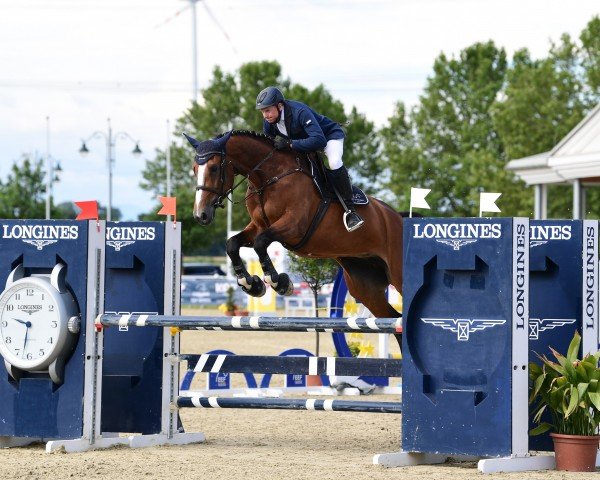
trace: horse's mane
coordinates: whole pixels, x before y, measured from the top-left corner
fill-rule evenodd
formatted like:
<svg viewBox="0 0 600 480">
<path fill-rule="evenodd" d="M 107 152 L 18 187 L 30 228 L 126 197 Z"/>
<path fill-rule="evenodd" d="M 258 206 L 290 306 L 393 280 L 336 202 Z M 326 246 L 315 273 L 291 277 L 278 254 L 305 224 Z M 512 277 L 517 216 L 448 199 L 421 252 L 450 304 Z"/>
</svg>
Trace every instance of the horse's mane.
<svg viewBox="0 0 600 480">
<path fill-rule="evenodd" d="M 269 145 L 269 146 L 273 146 L 273 138 L 265 134 L 249 130 L 232 130 L 231 133 L 232 136 L 244 136 L 254 138 L 260 141 Z M 221 134 L 216 138 L 220 138 L 230 132 L 225 132 Z"/>
</svg>

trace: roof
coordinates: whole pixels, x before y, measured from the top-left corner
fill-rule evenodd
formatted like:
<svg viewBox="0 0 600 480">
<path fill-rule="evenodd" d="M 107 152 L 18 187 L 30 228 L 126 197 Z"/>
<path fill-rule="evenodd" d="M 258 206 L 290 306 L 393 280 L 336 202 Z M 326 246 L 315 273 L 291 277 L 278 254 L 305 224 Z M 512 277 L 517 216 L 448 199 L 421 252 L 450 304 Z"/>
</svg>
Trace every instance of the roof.
<svg viewBox="0 0 600 480">
<path fill-rule="evenodd" d="M 595 108 L 591 110 L 585 118 L 562 139 L 551 151 L 523 158 L 510 161 L 506 168 L 512 171 L 521 179 L 529 185 L 556 183 L 568 183 L 576 179 L 597 179 L 600 175 L 600 103 Z"/>
</svg>

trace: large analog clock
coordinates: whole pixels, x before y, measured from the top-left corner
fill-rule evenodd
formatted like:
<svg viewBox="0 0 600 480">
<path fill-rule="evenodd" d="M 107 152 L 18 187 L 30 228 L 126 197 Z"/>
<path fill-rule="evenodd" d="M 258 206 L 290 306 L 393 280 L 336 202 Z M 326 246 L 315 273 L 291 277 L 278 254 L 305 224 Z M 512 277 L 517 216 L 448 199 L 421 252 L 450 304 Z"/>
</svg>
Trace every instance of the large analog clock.
<svg viewBox="0 0 600 480">
<path fill-rule="evenodd" d="M 64 364 L 74 346 L 79 330 L 79 321 L 77 305 L 65 284 L 65 276 L 66 270 L 64 264 L 57 264 L 49 275 L 24 276 L 24 270 L 21 264 L 11 272 L 4 290 L 0 296 L 0 353 L 4 358 L 7 371 L 17 380 L 21 377 L 23 372 L 47 372 L 53 382 L 59 384 L 63 382 Z"/>
</svg>

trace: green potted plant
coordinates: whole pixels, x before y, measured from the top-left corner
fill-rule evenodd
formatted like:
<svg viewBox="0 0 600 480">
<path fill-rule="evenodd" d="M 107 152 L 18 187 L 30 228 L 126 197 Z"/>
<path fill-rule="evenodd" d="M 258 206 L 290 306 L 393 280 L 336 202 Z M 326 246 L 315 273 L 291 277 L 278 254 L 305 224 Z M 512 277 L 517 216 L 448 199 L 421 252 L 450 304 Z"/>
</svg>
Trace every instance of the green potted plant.
<svg viewBox="0 0 600 480">
<path fill-rule="evenodd" d="M 224 312 L 226 316 L 234 316 L 235 312 L 238 308 L 234 301 L 234 288 L 230 286 L 227 290 L 226 294 L 225 305 L 225 312 Z"/>
<path fill-rule="evenodd" d="M 248 310 L 239 308 L 237 304 L 235 303 L 234 299 L 234 295 L 235 289 L 230 286 L 227 290 L 226 300 L 224 306 L 224 312 L 226 316 L 246 316 L 249 314 Z"/>
<path fill-rule="evenodd" d="M 536 403 L 531 415 L 538 426 L 530 431 L 530 435 L 536 435 L 549 431 L 554 443 L 556 466 L 557 470 L 582 471 L 594 471 L 599 442 L 598 429 L 600 422 L 600 369 L 598 365 L 600 353 L 588 354 L 582 359 L 577 358 L 582 337 L 577 331 L 569 346 L 566 357 L 551 348 L 550 349 L 556 361 L 550 360 L 544 356 L 537 354 L 542 362 L 541 366 L 533 362 L 529 364 L 530 392 L 529 405 Z M 546 411 L 550 413 L 551 422 L 544 421 L 547 417 L 542 418 Z"/>
</svg>

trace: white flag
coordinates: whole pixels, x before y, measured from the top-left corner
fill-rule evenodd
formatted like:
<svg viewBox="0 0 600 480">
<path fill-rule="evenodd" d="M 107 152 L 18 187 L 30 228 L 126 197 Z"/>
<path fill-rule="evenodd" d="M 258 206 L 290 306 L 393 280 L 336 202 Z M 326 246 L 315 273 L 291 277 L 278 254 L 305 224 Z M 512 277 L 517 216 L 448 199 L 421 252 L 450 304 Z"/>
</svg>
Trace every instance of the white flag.
<svg viewBox="0 0 600 480">
<path fill-rule="evenodd" d="M 494 202 L 501 196 L 501 193 L 486 193 L 482 192 L 480 195 L 480 209 L 479 216 L 481 217 L 483 212 L 502 212 Z"/>
<path fill-rule="evenodd" d="M 410 192 L 410 209 L 407 215 L 412 218 L 412 211 L 413 207 L 420 208 L 431 208 L 425 199 L 428 193 L 431 192 L 431 188 L 415 188 L 411 187 Z"/>
<path fill-rule="evenodd" d="M 410 208 L 410 214 L 412 217 L 412 207 L 420 208 L 431 209 L 425 198 L 432 189 L 415 188 L 411 187 Z"/>
</svg>

